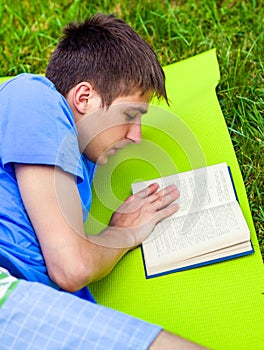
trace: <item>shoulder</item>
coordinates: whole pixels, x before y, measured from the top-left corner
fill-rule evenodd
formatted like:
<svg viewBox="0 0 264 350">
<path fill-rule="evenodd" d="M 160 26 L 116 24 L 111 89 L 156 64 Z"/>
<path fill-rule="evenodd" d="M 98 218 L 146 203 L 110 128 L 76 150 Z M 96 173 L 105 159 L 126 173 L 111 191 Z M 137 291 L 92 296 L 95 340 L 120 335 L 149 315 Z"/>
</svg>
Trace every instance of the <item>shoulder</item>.
<svg viewBox="0 0 264 350">
<path fill-rule="evenodd" d="M 20 88 L 24 86 L 40 86 L 50 88 L 56 90 L 55 86 L 54 85 L 49 79 L 42 75 L 33 74 L 29 73 L 22 73 L 8 80 L 1 84 L 0 88 L 0 92 L 6 89 L 15 88 Z"/>
<path fill-rule="evenodd" d="M 66 100 L 57 90 L 54 84 L 44 76 L 26 73 L 23 73 L 9 80 L 0 86 L 0 103 L 2 107 L 2 111 L 9 115 L 15 115 L 17 121 L 20 117 L 26 118 L 35 119 L 43 118 L 44 115 L 48 120 L 50 117 L 61 116 L 66 117 L 72 125 L 73 120 L 73 116 L 69 106 Z"/>
<path fill-rule="evenodd" d="M 47 95 L 52 96 L 58 98 L 62 97 L 56 89 L 53 83 L 44 76 L 26 73 L 23 73 L 9 80 L 0 86 L 0 96 L 3 95 L 8 96 L 9 99 L 13 97 L 20 101 L 24 99 L 28 99 L 29 98 L 33 100 L 37 98 L 37 99 L 46 97 Z"/>
<path fill-rule="evenodd" d="M 3 92 L 7 90 L 7 91 L 11 89 L 17 89 L 19 88 L 32 86 L 39 87 L 46 87 L 47 89 L 51 89 L 56 90 L 56 89 L 53 83 L 45 77 L 41 75 L 26 73 L 22 73 L 8 80 L 0 85 L 0 92 Z"/>
<path fill-rule="evenodd" d="M 3 100 L 3 99 L 7 100 L 11 103 L 18 101 L 21 105 L 25 101 L 24 105 L 29 102 L 34 104 L 42 102 L 51 103 L 57 102 L 61 104 L 67 104 L 66 100 L 63 95 L 62 96 L 53 83 L 47 78 L 45 76 L 27 73 L 22 73 L 0 85 L 0 99 Z"/>
</svg>

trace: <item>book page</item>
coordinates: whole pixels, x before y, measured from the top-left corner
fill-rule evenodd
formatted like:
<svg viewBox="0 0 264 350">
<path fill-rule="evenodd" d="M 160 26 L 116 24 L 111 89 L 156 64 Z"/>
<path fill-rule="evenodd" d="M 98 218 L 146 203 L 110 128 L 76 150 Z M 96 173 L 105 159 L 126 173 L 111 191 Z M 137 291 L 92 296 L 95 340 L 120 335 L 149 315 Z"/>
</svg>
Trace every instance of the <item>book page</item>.
<svg viewBox="0 0 264 350">
<path fill-rule="evenodd" d="M 152 233 L 142 245 L 144 254 L 145 263 L 149 266 L 156 266 L 172 262 L 176 262 L 207 253 L 239 243 L 249 240 L 250 236 L 249 230 L 237 201 L 231 203 L 220 205 L 216 207 L 202 210 L 201 212 L 191 213 L 185 216 L 177 217 L 173 217 L 169 220 L 164 220 L 157 225 Z"/>
<path fill-rule="evenodd" d="M 216 165 L 189 171 L 157 179 L 132 184 L 132 191 L 135 193 L 143 189 L 152 183 L 156 182 L 159 183 L 161 189 L 171 184 L 176 184 L 180 193 L 180 197 L 177 201 L 179 208 L 178 212 L 174 214 L 174 217 L 178 217 L 213 207 L 221 204 L 225 204 L 236 200 L 236 197 L 228 169 L 226 163 L 222 163 Z"/>
<path fill-rule="evenodd" d="M 220 249 L 216 251 L 184 260 L 177 262 L 173 262 L 169 264 L 165 265 L 150 267 L 152 266 L 146 266 L 147 271 L 148 275 L 162 274 L 165 272 L 174 272 L 172 271 L 188 267 L 194 267 L 199 264 L 203 265 L 206 262 L 213 262 L 216 260 L 221 260 L 225 258 L 243 254 L 246 252 L 248 254 L 253 253 L 253 250 L 250 241 L 246 241 L 227 248 Z"/>
</svg>

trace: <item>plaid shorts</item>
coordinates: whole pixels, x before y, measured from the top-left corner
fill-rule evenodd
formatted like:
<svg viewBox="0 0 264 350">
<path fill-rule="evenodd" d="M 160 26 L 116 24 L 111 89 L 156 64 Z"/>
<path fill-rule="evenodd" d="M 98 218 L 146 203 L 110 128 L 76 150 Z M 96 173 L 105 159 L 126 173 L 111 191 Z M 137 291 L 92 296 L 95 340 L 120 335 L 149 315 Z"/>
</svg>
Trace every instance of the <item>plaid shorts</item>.
<svg viewBox="0 0 264 350">
<path fill-rule="evenodd" d="M 92 349 L 108 350 L 113 349 L 123 350 L 128 349 L 147 349 L 162 329 L 159 326 L 153 325 L 109 308 L 83 300 L 68 293 L 58 291 L 50 287 L 34 282 L 20 280 L 0 308 L 0 350 L 8 349 L 23 350 L 29 349 L 44 350 L 57 350 L 61 349 L 65 350 Z"/>
</svg>

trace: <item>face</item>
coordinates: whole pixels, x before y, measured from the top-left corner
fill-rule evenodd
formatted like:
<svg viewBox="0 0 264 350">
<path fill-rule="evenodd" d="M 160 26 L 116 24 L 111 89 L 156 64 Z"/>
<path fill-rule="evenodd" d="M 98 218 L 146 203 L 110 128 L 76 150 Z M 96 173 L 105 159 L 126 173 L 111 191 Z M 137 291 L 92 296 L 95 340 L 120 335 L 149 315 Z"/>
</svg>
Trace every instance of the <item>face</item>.
<svg viewBox="0 0 264 350">
<path fill-rule="evenodd" d="M 81 151 L 84 155 L 92 161 L 98 164 L 105 164 L 107 161 L 109 156 L 113 155 L 130 143 L 139 143 L 142 137 L 141 130 L 141 115 L 147 112 L 148 104 L 150 99 L 150 95 L 141 95 L 140 93 L 136 93 L 125 97 L 119 97 L 113 101 L 108 110 L 101 109 L 99 103 L 95 112 L 86 114 L 78 124 L 79 140 Z"/>
</svg>

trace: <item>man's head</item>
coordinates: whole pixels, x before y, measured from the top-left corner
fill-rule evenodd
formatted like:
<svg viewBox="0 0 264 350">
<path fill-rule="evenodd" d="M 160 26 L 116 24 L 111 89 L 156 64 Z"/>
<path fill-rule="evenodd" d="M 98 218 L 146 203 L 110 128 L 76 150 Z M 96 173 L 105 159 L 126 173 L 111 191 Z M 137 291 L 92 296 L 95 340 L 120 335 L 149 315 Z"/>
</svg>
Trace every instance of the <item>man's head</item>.
<svg viewBox="0 0 264 350">
<path fill-rule="evenodd" d="M 138 143 L 141 139 L 141 115 L 147 111 L 149 101 L 153 96 L 162 97 L 168 102 L 165 87 L 164 73 L 153 50 L 128 24 L 112 15 L 107 16 L 98 14 L 77 25 L 71 24 L 64 29 L 62 37 L 48 65 L 46 75 L 55 85 L 58 91 L 64 95 L 73 113 L 78 132 L 79 143 L 81 151 L 92 161 L 101 164 L 106 163 L 109 155 L 115 154 L 117 150 L 124 148 L 129 143 Z"/>
<path fill-rule="evenodd" d="M 52 56 L 47 68 L 46 75 L 55 85 L 59 92 L 66 96 L 69 90 L 81 82 L 86 81 L 90 83 L 96 92 L 100 95 L 102 102 L 102 107 L 109 107 L 117 97 L 130 95 L 139 91 L 144 95 L 149 94 L 167 99 L 164 81 L 164 73 L 153 50 L 128 24 L 112 15 L 98 14 L 89 18 L 85 22 L 78 24 L 69 24 L 63 31 L 63 35 L 59 43 Z"/>
</svg>

